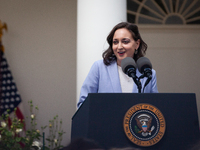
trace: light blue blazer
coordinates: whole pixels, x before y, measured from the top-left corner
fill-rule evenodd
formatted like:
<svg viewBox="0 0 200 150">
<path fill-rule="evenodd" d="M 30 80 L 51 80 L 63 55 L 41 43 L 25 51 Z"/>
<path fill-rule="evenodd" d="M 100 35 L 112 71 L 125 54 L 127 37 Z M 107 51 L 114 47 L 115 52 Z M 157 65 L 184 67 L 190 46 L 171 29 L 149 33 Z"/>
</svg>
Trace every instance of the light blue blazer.
<svg viewBox="0 0 200 150">
<path fill-rule="evenodd" d="M 80 92 L 80 96 L 79 101 L 77 105 L 77 107 L 81 107 L 80 106 L 84 101 L 88 95 L 88 93 L 122 93 L 122 91 L 119 77 L 117 65 L 116 61 L 111 64 L 108 66 L 106 66 L 103 62 L 103 60 L 97 60 L 92 66 L 83 84 Z M 144 93 L 158 93 L 157 84 L 156 74 L 155 70 L 152 69 L 152 78 L 151 80 L 145 88 Z M 138 89 L 136 84 L 134 84 L 132 93 L 138 93 Z M 142 87 L 144 87 L 145 82 L 147 79 L 146 77 L 142 79 L 141 80 Z M 137 69 L 136 73 L 137 77 L 140 77 L 142 75 Z"/>
</svg>

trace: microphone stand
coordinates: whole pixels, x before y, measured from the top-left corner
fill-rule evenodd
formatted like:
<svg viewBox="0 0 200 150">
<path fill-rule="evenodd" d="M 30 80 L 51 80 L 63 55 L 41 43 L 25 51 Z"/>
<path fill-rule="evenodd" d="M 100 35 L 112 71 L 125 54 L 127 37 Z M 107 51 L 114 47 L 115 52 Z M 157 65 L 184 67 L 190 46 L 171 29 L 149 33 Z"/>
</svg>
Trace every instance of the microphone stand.
<svg viewBox="0 0 200 150">
<path fill-rule="evenodd" d="M 140 79 L 132 77 L 133 80 L 137 86 L 138 90 L 138 93 L 141 93 L 142 86 L 140 80 Z"/>
<path fill-rule="evenodd" d="M 138 88 L 138 93 L 142 93 L 141 92 L 142 87 L 140 79 L 145 77 L 143 76 L 145 75 L 143 75 L 139 77 L 138 80 L 138 86 L 137 84 Z"/>
<path fill-rule="evenodd" d="M 130 77 L 132 77 L 133 80 L 137 86 L 138 90 L 138 93 L 141 93 L 142 86 L 140 80 L 140 79 L 145 77 L 144 76 L 143 74 L 142 76 L 138 78 L 136 75 L 136 70 L 132 68 L 131 68 L 127 70 L 126 74 Z"/>
<path fill-rule="evenodd" d="M 132 68 L 129 68 L 126 73 L 129 77 L 132 77 L 133 81 L 134 81 L 138 88 L 138 93 L 141 93 L 141 87 L 142 89 L 141 83 L 137 76 L 136 75 L 136 70 Z"/>
<path fill-rule="evenodd" d="M 140 93 L 141 93 L 141 88 L 142 88 L 141 82 L 140 82 L 140 79 L 144 78 L 145 77 L 145 75 L 142 75 L 138 78 L 138 86 L 140 86 L 140 87 L 138 87 L 138 90 L 140 90 Z M 152 76 L 147 77 L 147 80 L 143 88 L 143 93 L 144 93 L 144 89 L 145 89 L 145 87 L 147 86 L 148 83 L 149 83 L 149 81 L 152 79 Z M 140 88 L 140 89 L 139 89 Z"/>
<path fill-rule="evenodd" d="M 141 93 L 142 86 L 140 80 L 138 80 L 138 93 Z"/>
<path fill-rule="evenodd" d="M 144 85 L 143 90 L 143 92 L 144 94 L 144 90 L 147 85 L 152 78 L 152 72 L 150 68 L 145 68 L 144 71 L 143 75 L 142 75 L 138 78 L 139 82 L 141 78 L 147 77 L 147 79 Z"/>
</svg>

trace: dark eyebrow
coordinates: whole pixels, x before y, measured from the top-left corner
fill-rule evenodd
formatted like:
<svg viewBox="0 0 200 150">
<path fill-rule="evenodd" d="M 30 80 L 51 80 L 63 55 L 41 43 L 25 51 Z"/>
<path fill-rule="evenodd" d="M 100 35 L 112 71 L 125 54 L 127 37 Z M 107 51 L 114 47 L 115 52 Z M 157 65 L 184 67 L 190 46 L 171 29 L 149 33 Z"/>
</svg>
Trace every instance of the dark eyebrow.
<svg viewBox="0 0 200 150">
<path fill-rule="evenodd" d="M 124 38 L 121 40 L 129 40 L 130 42 L 130 39 L 128 38 Z"/>
<path fill-rule="evenodd" d="M 119 41 L 117 39 L 113 39 L 113 41 Z"/>
</svg>

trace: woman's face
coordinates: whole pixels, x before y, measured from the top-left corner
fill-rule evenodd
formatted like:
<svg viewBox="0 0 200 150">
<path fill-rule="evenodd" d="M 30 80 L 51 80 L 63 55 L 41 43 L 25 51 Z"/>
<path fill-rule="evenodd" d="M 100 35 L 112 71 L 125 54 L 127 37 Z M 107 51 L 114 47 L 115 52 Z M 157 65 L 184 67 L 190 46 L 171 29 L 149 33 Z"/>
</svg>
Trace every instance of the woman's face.
<svg viewBox="0 0 200 150">
<path fill-rule="evenodd" d="M 120 67 L 121 66 L 121 62 L 124 58 L 128 57 L 132 57 L 132 59 L 136 48 L 137 49 L 138 49 L 140 42 L 140 40 L 136 41 L 133 38 L 130 32 L 125 28 L 120 28 L 122 29 L 117 29 L 114 34 L 113 38 L 113 42 L 112 47 L 114 53 L 117 58 L 117 63 Z"/>
</svg>

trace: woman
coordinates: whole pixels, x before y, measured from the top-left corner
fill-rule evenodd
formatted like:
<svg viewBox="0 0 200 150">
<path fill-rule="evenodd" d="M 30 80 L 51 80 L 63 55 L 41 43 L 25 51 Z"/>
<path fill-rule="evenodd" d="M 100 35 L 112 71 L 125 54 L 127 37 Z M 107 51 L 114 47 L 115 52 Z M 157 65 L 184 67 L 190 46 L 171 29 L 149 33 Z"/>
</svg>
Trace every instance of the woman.
<svg viewBox="0 0 200 150">
<path fill-rule="evenodd" d="M 121 22 L 115 26 L 107 37 L 107 41 L 110 47 L 102 54 L 103 60 L 96 61 L 93 65 L 81 88 L 80 97 L 79 101 L 77 105 L 78 107 L 82 104 L 89 93 L 132 93 L 137 93 L 138 91 L 136 84 L 133 81 L 133 79 L 124 74 L 121 68 L 121 62 L 124 58 L 128 57 L 132 57 L 136 62 L 139 58 L 144 56 L 147 49 L 147 45 L 142 39 L 136 25 L 126 22 Z M 152 78 L 148 85 L 145 88 L 144 93 L 158 93 L 157 87 L 156 72 L 152 68 Z M 143 88 L 147 78 L 144 78 L 140 80 Z M 142 75 L 137 69 L 136 74 L 138 77 Z"/>
</svg>

